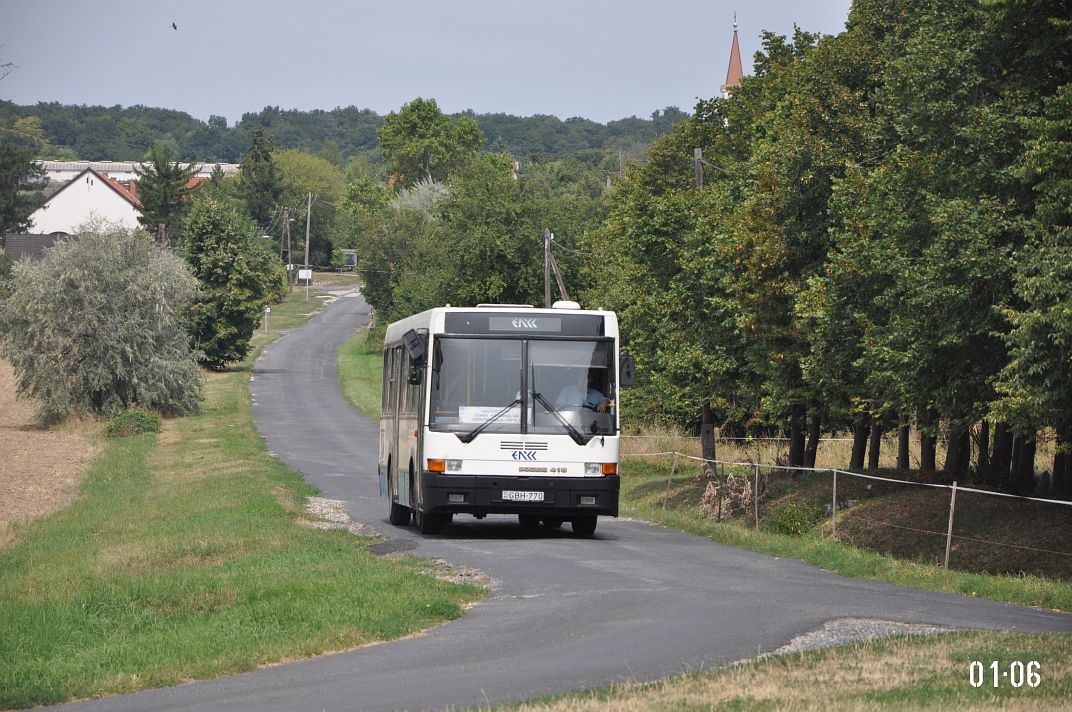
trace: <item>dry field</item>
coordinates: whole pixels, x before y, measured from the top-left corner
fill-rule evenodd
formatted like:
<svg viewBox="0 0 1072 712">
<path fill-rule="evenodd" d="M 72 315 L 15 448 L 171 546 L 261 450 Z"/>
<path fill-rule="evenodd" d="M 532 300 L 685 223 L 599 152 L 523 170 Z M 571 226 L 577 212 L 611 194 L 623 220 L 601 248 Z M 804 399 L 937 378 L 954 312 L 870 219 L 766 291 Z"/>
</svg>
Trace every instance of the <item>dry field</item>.
<svg viewBox="0 0 1072 712">
<path fill-rule="evenodd" d="M 715 459 L 725 462 L 757 463 L 773 465 L 788 460 L 788 441 L 774 438 L 738 439 L 717 437 Z M 699 437 L 686 435 L 668 429 L 650 428 L 623 436 L 622 454 L 637 454 L 672 451 L 696 457 L 700 456 Z M 816 462 L 817 468 L 844 469 L 848 467 L 852 448 L 851 433 L 821 437 Z M 1055 443 L 1051 433 L 1044 433 L 1039 436 L 1035 460 L 1036 471 L 1041 473 L 1052 469 Z M 891 470 L 896 468 L 897 442 L 896 433 L 890 433 L 883 437 L 879 468 Z M 917 469 L 920 465 L 920 440 L 918 431 L 912 430 L 910 437 L 910 466 Z M 940 437 L 936 447 L 937 463 L 940 468 L 946 457 L 945 441 Z M 977 456 L 973 442 L 973 463 Z"/>
<path fill-rule="evenodd" d="M 93 422 L 71 422 L 45 430 L 34 426 L 33 414 L 36 406 L 32 401 L 15 399 L 15 380 L 10 364 L 0 359 L 0 549 L 8 548 L 15 542 L 19 525 L 62 508 L 76 497 L 80 481 L 96 449 L 92 441 L 92 433 L 98 428 Z"/>
</svg>

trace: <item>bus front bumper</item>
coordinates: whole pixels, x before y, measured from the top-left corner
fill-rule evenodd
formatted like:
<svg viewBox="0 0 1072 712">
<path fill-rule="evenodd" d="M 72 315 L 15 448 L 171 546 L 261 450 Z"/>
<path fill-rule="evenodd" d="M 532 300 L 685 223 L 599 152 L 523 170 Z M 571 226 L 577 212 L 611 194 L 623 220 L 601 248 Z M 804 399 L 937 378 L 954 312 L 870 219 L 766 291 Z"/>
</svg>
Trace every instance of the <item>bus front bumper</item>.
<svg viewBox="0 0 1072 712">
<path fill-rule="evenodd" d="M 526 514 L 567 518 L 572 516 L 593 515 L 618 516 L 620 477 L 616 475 L 599 477 L 548 477 L 447 475 L 425 471 L 420 475 L 423 496 L 422 509 L 430 513 L 511 514 Z"/>
</svg>

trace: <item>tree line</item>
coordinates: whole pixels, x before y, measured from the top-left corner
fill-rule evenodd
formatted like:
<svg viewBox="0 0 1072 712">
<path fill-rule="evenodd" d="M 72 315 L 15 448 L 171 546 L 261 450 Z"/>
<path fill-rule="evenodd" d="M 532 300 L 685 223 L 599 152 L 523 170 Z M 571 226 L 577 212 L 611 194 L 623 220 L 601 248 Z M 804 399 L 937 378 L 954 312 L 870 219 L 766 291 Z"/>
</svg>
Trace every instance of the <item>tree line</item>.
<svg viewBox="0 0 1072 712">
<path fill-rule="evenodd" d="M 287 110 L 272 106 L 245 114 L 231 125 L 225 117 L 214 115 L 204 122 L 182 111 L 142 106 L 82 106 L 43 102 L 33 105 L 20 105 L 0 100 L 0 126 L 11 127 L 22 121 L 22 130 L 36 133 L 43 142 L 42 159 L 140 161 L 153 145 L 167 145 L 178 161 L 237 163 L 247 148 L 250 133 L 256 128 L 270 132 L 277 148 L 316 154 L 343 168 L 355 156 L 375 163 L 382 160 L 376 136 L 386 117 L 370 110 L 353 107 L 309 111 Z M 564 120 L 548 115 L 520 117 L 499 113 L 483 114 L 467 111 L 452 118 L 469 117 L 481 128 L 487 150 L 509 153 L 518 160 L 550 160 L 580 153 L 599 156 L 640 155 L 655 137 L 668 131 L 685 114 L 675 107 L 668 107 L 645 118 L 630 117 L 604 124 L 577 117 Z"/>
<path fill-rule="evenodd" d="M 1059 497 L 1072 495 L 1072 184 L 1068 159 L 1072 127 L 1072 24 L 1061 1 L 856 0 L 843 33 L 824 38 L 799 30 L 790 38 L 766 34 L 754 71 L 729 98 L 699 102 L 693 115 L 652 145 L 645 164 L 633 166 L 609 199 L 608 219 L 586 236 L 586 249 L 602 258 L 585 266 L 588 300 L 619 310 L 640 371 L 649 375 L 635 406 L 652 418 L 781 431 L 790 436 L 789 465 L 814 465 L 820 432 L 853 431 L 852 467 L 863 467 L 867 448 L 876 467 L 882 433 L 900 429 L 899 466 L 908 468 L 907 428 L 917 427 L 922 439 L 922 468 L 963 479 L 974 451 L 978 478 L 1025 493 L 1035 489 L 1034 454 L 1039 435 L 1057 438 L 1051 488 Z M 693 159 L 702 150 L 703 183 L 698 189 Z M 944 463 L 935 462 L 937 437 L 948 444 Z"/>
</svg>

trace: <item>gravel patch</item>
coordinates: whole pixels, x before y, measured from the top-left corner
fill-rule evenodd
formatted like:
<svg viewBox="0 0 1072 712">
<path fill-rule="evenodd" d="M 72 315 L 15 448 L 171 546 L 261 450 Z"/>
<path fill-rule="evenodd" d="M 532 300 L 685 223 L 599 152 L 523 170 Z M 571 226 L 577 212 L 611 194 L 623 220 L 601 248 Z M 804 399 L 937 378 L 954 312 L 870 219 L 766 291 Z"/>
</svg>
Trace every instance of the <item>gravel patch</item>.
<svg viewBox="0 0 1072 712">
<path fill-rule="evenodd" d="M 925 624 L 907 623 L 878 619 L 844 618 L 828 621 L 819 629 L 797 636 L 787 644 L 773 651 L 760 655 L 757 659 L 793 653 L 800 653 L 824 648 L 905 635 L 929 635 L 952 632 L 955 628 Z"/>
<path fill-rule="evenodd" d="M 305 524 L 314 528 L 331 530 L 342 529 L 358 536 L 381 537 L 381 533 L 369 526 L 352 520 L 346 510 L 344 501 L 320 497 L 309 497 L 306 504 L 306 513 L 318 519 L 306 520 Z M 458 584 L 467 583 L 487 588 L 491 586 L 492 581 L 486 574 L 472 567 L 454 564 L 438 558 L 428 558 L 423 560 L 429 565 L 420 572 L 446 582 Z M 369 548 L 373 553 L 383 556 L 400 556 L 411 550 L 416 548 L 416 543 L 407 540 L 388 539 L 372 544 Z"/>
<path fill-rule="evenodd" d="M 345 508 L 345 501 L 319 497 L 309 497 L 306 504 L 306 512 L 318 519 L 311 521 L 306 521 L 307 525 L 318 529 L 331 530 L 342 529 L 358 536 L 378 536 L 378 531 L 366 525 L 352 520 Z"/>
</svg>

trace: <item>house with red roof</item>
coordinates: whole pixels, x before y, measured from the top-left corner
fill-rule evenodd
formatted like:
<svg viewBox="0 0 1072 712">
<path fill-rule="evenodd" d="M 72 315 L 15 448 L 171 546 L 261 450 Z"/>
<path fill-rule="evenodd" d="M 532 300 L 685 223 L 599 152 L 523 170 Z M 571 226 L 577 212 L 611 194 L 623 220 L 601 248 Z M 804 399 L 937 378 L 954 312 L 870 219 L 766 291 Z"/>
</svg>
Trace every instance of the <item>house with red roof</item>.
<svg viewBox="0 0 1072 712">
<path fill-rule="evenodd" d="M 106 174 L 88 167 L 79 173 L 57 192 L 49 198 L 43 206 L 30 215 L 33 232 L 39 234 L 77 234 L 79 225 L 97 219 L 132 229 L 140 226 L 138 222 L 140 203 L 135 195 L 126 187 Z"/>
</svg>

